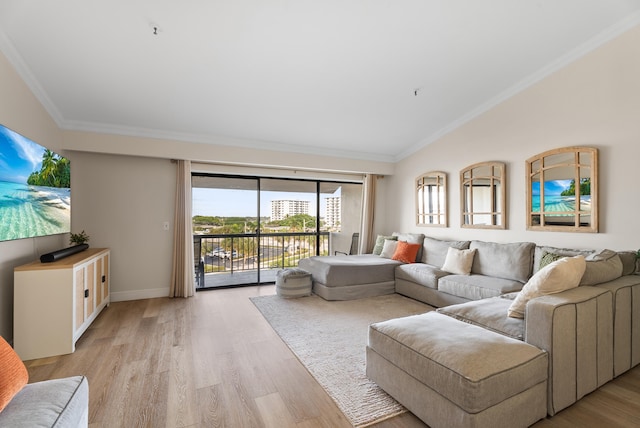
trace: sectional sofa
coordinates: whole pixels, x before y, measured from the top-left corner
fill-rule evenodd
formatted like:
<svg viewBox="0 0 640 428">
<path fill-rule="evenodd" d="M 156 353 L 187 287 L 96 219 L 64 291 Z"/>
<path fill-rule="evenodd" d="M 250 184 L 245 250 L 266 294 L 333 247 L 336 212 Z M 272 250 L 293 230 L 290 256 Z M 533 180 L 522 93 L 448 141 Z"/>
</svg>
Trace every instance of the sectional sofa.
<svg viewBox="0 0 640 428">
<path fill-rule="evenodd" d="M 636 274 L 636 254 L 631 251 L 565 249 L 541 246 L 529 242 L 503 243 L 476 241 L 444 241 L 418 234 L 396 233 L 382 240 L 417 243 L 421 246 L 413 263 L 405 263 L 375 254 L 339 257 L 316 257 L 300 263 L 300 267 L 312 273 L 314 292 L 328 299 L 347 299 L 395 292 L 424 302 L 439 309 L 420 315 L 370 325 L 367 351 L 367 375 L 386 391 L 430 426 L 527 426 L 548 415 L 552 416 L 612 379 L 640 363 L 640 275 Z M 531 298 L 520 318 L 508 316 L 510 309 L 536 280 L 570 260 L 583 264 L 573 288 Z M 473 255 L 467 272 L 450 273 L 449 253 Z"/>
</svg>

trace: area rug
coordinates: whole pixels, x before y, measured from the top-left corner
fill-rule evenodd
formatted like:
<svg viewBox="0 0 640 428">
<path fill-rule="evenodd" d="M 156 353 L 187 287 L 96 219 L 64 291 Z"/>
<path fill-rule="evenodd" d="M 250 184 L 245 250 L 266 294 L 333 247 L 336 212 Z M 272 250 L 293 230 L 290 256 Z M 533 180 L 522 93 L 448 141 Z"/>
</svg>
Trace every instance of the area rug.
<svg viewBox="0 0 640 428">
<path fill-rule="evenodd" d="M 353 425 L 357 427 L 364 427 L 405 412 L 407 410 L 366 377 L 365 370 L 368 327 L 372 323 L 394 318 L 426 312 L 434 308 L 397 294 L 387 295 L 348 301 L 327 301 L 315 295 L 294 299 L 285 299 L 276 295 L 255 297 L 251 300 L 278 334 L 312 375 L 326 391 Z"/>
</svg>

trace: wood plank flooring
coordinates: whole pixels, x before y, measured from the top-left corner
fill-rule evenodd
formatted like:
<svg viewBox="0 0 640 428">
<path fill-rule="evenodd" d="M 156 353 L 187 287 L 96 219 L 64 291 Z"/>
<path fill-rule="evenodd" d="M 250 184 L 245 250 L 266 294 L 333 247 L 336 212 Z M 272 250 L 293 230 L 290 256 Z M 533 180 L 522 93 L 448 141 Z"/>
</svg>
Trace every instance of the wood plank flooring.
<svg viewBox="0 0 640 428">
<path fill-rule="evenodd" d="M 331 399 L 280 339 L 249 300 L 251 296 L 274 294 L 274 285 L 199 292 L 191 299 L 174 299 L 164 298 L 112 303 L 98 318 L 78 342 L 74 354 L 27 361 L 31 382 L 80 374 L 88 376 L 90 388 L 89 427 L 350 427 L 350 424 Z M 538 422 L 536 428 L 589 427 L 619 427 L 640 426 L 640 365 L 554 417 Z M 401 428 L 426 427 L 409 412 L 377 424 L 376 428 Z"/>
</svg>

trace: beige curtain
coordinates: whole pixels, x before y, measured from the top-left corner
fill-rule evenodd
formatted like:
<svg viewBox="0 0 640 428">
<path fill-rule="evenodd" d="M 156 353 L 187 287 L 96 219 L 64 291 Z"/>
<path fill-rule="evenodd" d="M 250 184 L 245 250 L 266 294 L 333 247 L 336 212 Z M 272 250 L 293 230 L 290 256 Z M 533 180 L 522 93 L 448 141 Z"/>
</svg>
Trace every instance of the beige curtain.
<svg viewBox="0 0 640 428">
<path fill-rule="evenodd" d="M 374 219 L 375 203 L 376 187 L 377 175 L 373 174 L 366 174 L 364 179 L 362 205 L 362 220 L 359 243 L 358 253 L 363 254 L 370 253 L 373 247 Z"/>
<path fill-rule="evenodd" d="M 169 297 L 189 297 L 194 295 L 195 291 L 194 274 L 195 276 L 193 238 L 192 233 L 192 204 L 191 181 L 191 163 L 187 160 L 179 160 L 177 163 L 177 178 L 175 204 L 174 231 L 174 243 L 172 276 Z"/>
</svg>

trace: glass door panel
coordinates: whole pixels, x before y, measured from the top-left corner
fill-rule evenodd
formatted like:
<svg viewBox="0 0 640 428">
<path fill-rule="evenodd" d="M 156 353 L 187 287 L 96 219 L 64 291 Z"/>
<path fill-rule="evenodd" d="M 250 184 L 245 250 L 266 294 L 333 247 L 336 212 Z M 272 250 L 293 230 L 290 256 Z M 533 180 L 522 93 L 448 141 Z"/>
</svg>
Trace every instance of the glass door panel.
<svg viewBox="0 0 640 428">
<path fill-rule="evenodd" d="M 196 267 L 196 288 L 210 288 L 259 283 L 259 246 L 256 232 L 259 224 L 259 182 L 257 178 L 226 177 L 194 174 L 192 178 L 192 203 L 194 246 Z"/>
</svg>

